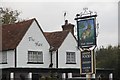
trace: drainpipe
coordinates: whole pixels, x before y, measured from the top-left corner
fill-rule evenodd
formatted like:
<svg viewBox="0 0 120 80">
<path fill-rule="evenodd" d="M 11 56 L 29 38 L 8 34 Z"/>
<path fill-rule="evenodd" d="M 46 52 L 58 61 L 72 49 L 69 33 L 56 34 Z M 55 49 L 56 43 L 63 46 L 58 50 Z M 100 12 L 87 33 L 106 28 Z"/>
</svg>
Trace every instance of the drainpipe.
<svg viewBox="0 0 120 80">
<path fill-rule="evenodd" d="M 57 48 L 56 55 L 56 68 L 58 68 L 58 50 Z"/>
<path fill-rule="evenodd" d="M 50 54 L 50 63 L 49 68 L 52 68 L 53 66 L 52 58 L 52 54 L 54 47 L 50 46 L 49 50 Z"/>
<path fill-rule="evenodd" d="M 51 59 L 50 63 L 51 67 L 50 65 L 51 68 L 53 66 L 52 59 L 52 51 L 50 51 L 50 55 Z"/>
<path fill-rule="evenodd" d="M 17 48 L 15 48 L 15 56 L 14 54 L 15 58 L 14 56 L 15 61 L 14 65 L 15 63 L 15 69 L 17 66 Z"/>
</svg>

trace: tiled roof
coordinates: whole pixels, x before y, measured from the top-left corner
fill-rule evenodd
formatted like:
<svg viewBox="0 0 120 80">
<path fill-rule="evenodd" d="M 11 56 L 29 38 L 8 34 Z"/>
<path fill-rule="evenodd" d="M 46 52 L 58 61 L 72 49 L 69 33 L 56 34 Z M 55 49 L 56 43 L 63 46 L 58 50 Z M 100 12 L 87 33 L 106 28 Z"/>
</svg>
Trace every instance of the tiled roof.
<svg viewBox="0 0 120 80">
<path fill-rule="evenodd" d="M 26 32 L 32 23 L 33 21 L 34 20 L 36 19 L 30 19 L 31 20 L 22 21 L 24 22 L 19 22 L 14 24 L 2 25 L 2 50 L 11 50 L 16 48 L 19 43 L 22 39 Z"/>
<path fill-rule="evenodd" d="M 51 47 L 52 45 L 53 49 L 53 50 L 57 50 L 61 45 L 68 34 L 70 32 L 66 30 L 67 31 L 63 31 L 53 32 L 44 32 L 45 35 L 47 40 L 48 40 L 48 41 Z"/>
<path fill-rule="evenodd" d="M 12 50 L 16 48 L 22 39 L 29 28 L 34 20 L 36 21 L 38 26 L 41 30 L 43 34 L 47 40 L 50 45 L 51 46 L 55 48 L 52 50 L 57 50 L 61 45 L 68 34 L 70 32 L 67 30 L 60 31 L 54 32 L 44 32 L 44 34 L 38 23 L 36 19 L 35 18 L 33 19 L 28 20 L 21 22 L 19 22 L 14 24 L 2 25 L 2 34 L 0 32 L 0 35 L 2 35 L 2 49 L 3 51 L 6 50 Z"/>
</svg>

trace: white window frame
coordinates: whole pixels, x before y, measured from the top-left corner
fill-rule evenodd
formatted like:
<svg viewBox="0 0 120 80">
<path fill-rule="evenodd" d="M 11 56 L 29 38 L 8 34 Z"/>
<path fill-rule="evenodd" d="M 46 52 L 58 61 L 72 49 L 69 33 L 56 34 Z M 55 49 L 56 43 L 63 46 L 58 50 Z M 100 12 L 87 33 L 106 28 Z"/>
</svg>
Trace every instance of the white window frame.
<svg viewBox="0 0 120 80">
<path fill-rule="evenodd" d="M 43 64 L 43 52 L 41 51 L 28 51 L 28 63 Z"/>
<path fill-rule="evenodd" d="M 66 52 L 66 64 L 76 64 L 76 53 L 74 52 Z"/>
</svg>

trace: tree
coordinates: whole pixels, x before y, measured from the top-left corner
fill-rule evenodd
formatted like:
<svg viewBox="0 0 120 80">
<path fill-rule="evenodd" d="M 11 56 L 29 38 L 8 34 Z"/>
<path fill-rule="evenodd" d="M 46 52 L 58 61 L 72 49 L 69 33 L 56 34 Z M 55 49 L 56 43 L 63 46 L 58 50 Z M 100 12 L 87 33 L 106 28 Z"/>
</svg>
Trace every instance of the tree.
<svg viewBox="0 0 120 80">
<path fill-rule="evenodd" d="M 5 8 L 1 7 L 0 10 L 0 16 L 2 20 L 2 23 L 5 24 L 9 24 L 14 23 L 19 21 L 18 18 L 18 17 L 20 14 L 21 13 L 17 11 L 19 10 L 13 10 L 9 8 Z"/>
<path fill-rule="evenodd" d="M 103 47 L 99 49 L 96 51 L 96 64 L 97 68 L 114 68 L 115 70 L 115 77 L 117 78 L 118 77 L 119 78 L 120 71 L 119 73 L 120 69 L 120 48 L 119 50 L 118 46 L 113 46 L 115 47 L 111 46 L 109 46 L 106 48 Z"/>
</svg>

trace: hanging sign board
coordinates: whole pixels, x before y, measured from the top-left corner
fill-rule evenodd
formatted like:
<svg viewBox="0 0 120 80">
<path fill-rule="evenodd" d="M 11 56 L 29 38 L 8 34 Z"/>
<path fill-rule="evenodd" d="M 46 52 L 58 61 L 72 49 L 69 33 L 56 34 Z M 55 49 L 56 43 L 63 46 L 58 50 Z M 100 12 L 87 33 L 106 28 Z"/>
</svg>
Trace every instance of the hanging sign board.
<svg viewBox="0 0 120 80">
<path fill-rule="evenodd" d="M 78 43 L 78 47 L 87 47 L 91 46 L 96 45 L 96 33 L 95 22 L 95 18 L 91 18 L 87 19 L 84 19 L 77 21 L 77 29 Z"/>
<path fill-rule="evenodd" d="M 94 57 L 93 56 L 93 52 L 92 51 L 84 50 L 86 51 L 82 51 L 81 54 L 81 66 L 80 70 L 81 68 L 80 73 L 83 74 L 92 74 L 94 71 L 93 72 L 94 68 L 93 70 L 94 66 L 93 62 L 94 64 L 93 60 L 94 61 L 93 59 Z"/>
</svg>

